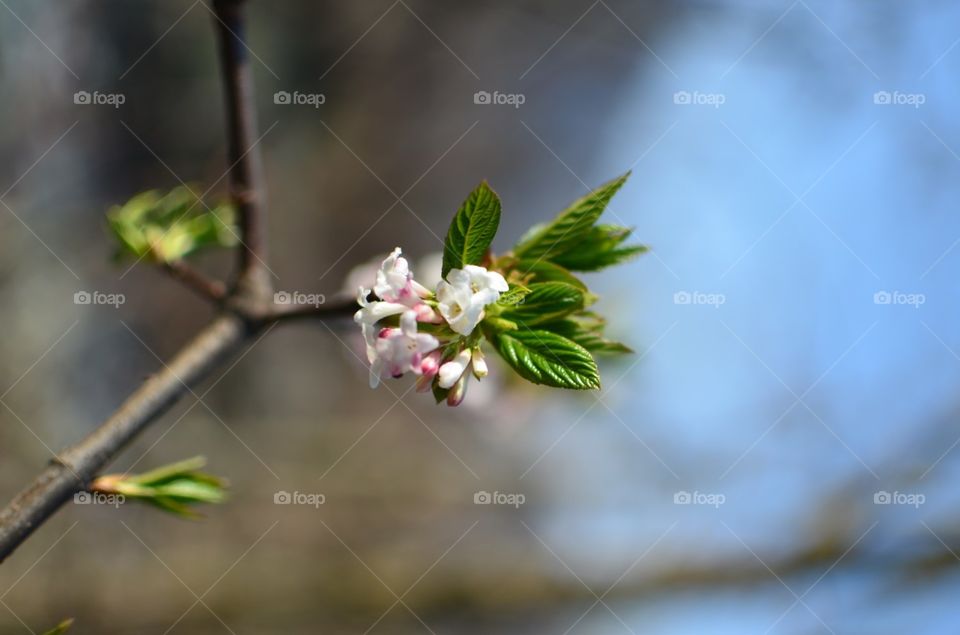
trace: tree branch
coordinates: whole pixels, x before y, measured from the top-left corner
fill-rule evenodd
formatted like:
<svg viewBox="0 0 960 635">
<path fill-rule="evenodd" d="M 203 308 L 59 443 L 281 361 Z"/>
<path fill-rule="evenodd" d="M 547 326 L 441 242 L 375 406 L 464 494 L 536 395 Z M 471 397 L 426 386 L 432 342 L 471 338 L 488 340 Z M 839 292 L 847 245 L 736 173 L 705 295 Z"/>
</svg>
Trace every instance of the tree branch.
<svg viewBox="0 0 960 635">
<path fill-rule="evenodd" d="M 182 396 L 209 375 L 267 324 L 305 317 L 324 319 L 347 316 L 356 309 L 353 299 L 337 297 L 334 301 L 317 306 L 287 305 L 274 304 L 266 260 L 266 223 L 259 154 L 254 146 L 255 124 L 252 80 L 243 35 L 242 0 L 214 0 L 213 6 L 220 43 L 226 97 L 231 193 L 241 219 L 242 242 L 238 280 L 235 289 L 225 291 L 221 283 L 209 280 L 183 262 L 167 265 L 167 270 L 203 295 L 222 302 L 225 312 L 197 335 L 159 372 L 154 375 L 129 396 L 115 413 L 82 441 L 60 453 L 51 464 L 0 513 L 0 563 L 76 492 L 88 487 L 91 480 L 143 430 L 162 415 Z"/>
<path fill-rule="evenodd" d="M 210 279 L 183 260 L 164 263 L 163 267 L 169 274 L 183 283 L 201 296 L 215 302 L 221 302 L 227 297 L 227 291 L 225 286 L 221 281 Z"/>
<path fill-rule="evenodd" d="M 140 386 L 106 421 L 79 443 L 61 452 L 47 469 L 9 503 L 0 514 L 0 563 L 4 560 L 37 528 L 75 493 L 86 488 L 91 480 L 138 434 L 166 412 L 182 396 L 191 390 L 268 324 L 306 318 L 319 319 L 334 319 L 347 317 L 356 310 L 356 301 L 339 296 L 335 300 L 316 307 L 308 305 L 275 305 L 262 316 L 246 316 L 233 312 L 225 313 L 204 329 L 174 357 L 170 363 Z"/>
<path fill-rule="evenodd" d="M 339 294 L 319 305 L 299 304 L 274 304 L 264 319 L 271 321 L 318 318 L 345 317 L 351 316 L 359 309 L 354 295 Z"/>
<path fill-rule="evenodd" d="M 244 41 L 245 27 L 243 12 L 244 0 L 214 0 L 213 9 L 220 46 L 221 69 L 224 82 L 231 197 L 239 213 L 242 242 L 238 283 L 240 293 L 255 296 L 262 300 L 271 293 L 271 284 L 267 267 L 266 205 L 260 154 L 256 147 L 257 129 L 253 93 L 253 82 L 248 51 Z"/>
<path fill-rule="evenodd" d="M 140 432 L 165 412 L 185 393 L 205 377 L 242 344 L 255 328 L 235 315 L 224 315 L 216 320 L 197 335 L 164 369 L 152 376 L 131 395 L 109 419 L 78 444 L 62 452 L 43 473 L 0 513 L 0 563 L 39 526 L 76 492 L 84 488 L 95 475 Z"/>
</svg>

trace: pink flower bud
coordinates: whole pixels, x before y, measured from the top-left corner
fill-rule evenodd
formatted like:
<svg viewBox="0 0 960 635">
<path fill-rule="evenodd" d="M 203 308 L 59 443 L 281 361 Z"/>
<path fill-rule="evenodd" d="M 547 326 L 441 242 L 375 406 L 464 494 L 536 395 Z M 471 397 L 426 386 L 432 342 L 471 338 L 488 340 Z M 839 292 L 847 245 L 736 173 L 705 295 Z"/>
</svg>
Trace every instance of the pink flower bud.
<svg viewBox="0 0 960 635">
<path fill-rule="evenodd" d="M 420 365 L 420 370 L 423 375 L 430 378 L 437 374 L 440 366 L 441 353 L 439 350 L 435 350 L 423 358 Z"/>
<path fill-rule="evenodd" d="M 425 303 L 420 303 L 415 308 L 417 322 L 434 323 L 441 323 L 442 319 L 440 315 Z"/>
<path fill-rule="evenodd" d="M 453 407 L 458 406 L 463 400 L 465 396 L 468 375 L 465 372 L 450 391 L 447 397 L 447 405 Z"/>
</svg>

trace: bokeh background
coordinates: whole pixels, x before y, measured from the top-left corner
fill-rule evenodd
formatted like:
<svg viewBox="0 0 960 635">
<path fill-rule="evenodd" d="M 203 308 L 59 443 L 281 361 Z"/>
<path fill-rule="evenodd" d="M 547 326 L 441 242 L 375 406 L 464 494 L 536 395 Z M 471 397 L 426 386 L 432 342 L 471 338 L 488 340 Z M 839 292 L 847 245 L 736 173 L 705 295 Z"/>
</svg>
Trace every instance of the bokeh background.
<svg viewBox="0 0 960 635">
<path fill-rule="evenodd" d="M 611 221 L 631 225 L 653 252 L 626 266 L 591 277 L 614 334 L 638 350 L 632 358 L 603 362 L 600 394 L 561 393 L 509 381 L 501 366 L 456 409 L 435 406 L 403 380 L 369 391 L 353 324 L 301 323 L 270 332 L 144 434 L 112 467 L 144 469 L 199 453 L 232 482 L 232 500 L 192 523 L 134 506 L 67 505 L 0 568 L 0 632 L 41 632 L 66 616 L 77 617 L 76 633 L 591 633 L 954 633 L 960 552 L 958 392 L 960 356 L 956 273 L 960 257 L 960 128 L 955 117 L 960 67 L 960 7 L 947 1 L 839 3 L 823 0 L 430 2 L 425 0 L 250 1 L 250 34 L 271 213 L 272 268 L 278 288 L 332 295 L 365 263 L 400 244 L 426 279 L 454 209 L 482 177 L 499 190 L 505 209 L 497 250 L 595 185 L 631 168 L 635 173 L 607 212 Z M 191 183 L 215 199 L 226 193 L 222 98 L 208 0 L 159 2 L 2 0 L 0 8 L 0 203 L 0 496 L 10 499 L 58 450 L 91 430 L 213 315 L 210 307 L 148 265 L 112 262 L 102 214 L 139 191 Z M 74 305 L 82 290 L 125 294 L 120 307 Z M 479 491 L 524 495 L 521 507 L 473 504 Z M 77 90 L 124 96 L 121 107 L 73 103 Z M 324 495 L 322 506 L 274 504 L 277 492 Z M 276 91 L 325 96 L 321 106 L 274 103 Z M 520 107 L 473 102 L 480 90 L 524 97 Z M 229 276 L 231 258 L 213 253 L 196 263 L 212 274 Z"/>
</svg>

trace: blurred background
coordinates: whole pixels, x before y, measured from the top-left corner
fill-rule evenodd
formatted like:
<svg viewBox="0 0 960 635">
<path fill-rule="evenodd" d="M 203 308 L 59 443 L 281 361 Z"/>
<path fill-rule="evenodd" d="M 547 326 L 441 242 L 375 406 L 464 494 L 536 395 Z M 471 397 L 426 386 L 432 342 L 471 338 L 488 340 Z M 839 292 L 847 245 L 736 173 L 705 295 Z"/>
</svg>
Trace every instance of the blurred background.
<svg viewBox="0 0 960 635">
<path fill-rule="evenodd" d="M 435 406 L 406 379 L 370 391 L 354 325 L 300 323 L 269 333 L 163 417 L 111 467 L 142 470 L 198 453 L 232 483 L 232 500 L 193 523 L 137 506 L 67 505 L 0 568 L 0 632 L 41 632 L 67 616 L 77 617 L 75 633 L 580 633 L 592 635 L 702 633 L 953 633 L 960 580 L 960 496 L 950 484 L 960 471 L 960 339 L 956 273 L 960 258 L 960 128 L 954 115 L 960 66 L 960 7 L 947 1 L 847 3 L 812 0 L 430 2 L 423 0 L 249 2 L 250 33 L 269 196 L 273 281 L 281 289 L 330 294 L 363 278 L 357 267 L 401 244 L 419 278 L 431 278 L 448 222 L 467 192 L 486 177 L 504 200 L 499 251 L 582 193 L 631 168 L 635 173 L 606 213 L 609 221 L 633 226 L 653 253 L 591 278 L 614 335 L 638 354 L 603 364 L 600 394 L 563 393 L 513 382 L 499 365 L 457 410 Z M 213 316 L 210 307 L 145 263 L 113 262 L 102 214 L 140 191 L 191 183 L 215 200 L 226 195 L 222 97 L 208 0 L 159 2 L 2 0 L 0 8 L 0 167 L 0 497 L 9 501 L 59 449 L 86 435 Z M 124 294 L 122 306 L 76 305 L 77 291 Z M 229 276 L 232 259 L 221 252 L 196 263 L 213 275 Z M 282 492 L 323 497 L 323 505 L 274 503 Z M 509 494 L 518 505 L 474 504 L 478 492 Z M 478 90 L 523 102 L 475 104 Z M 74 103 L 78 90 L 103 103 Z"/>
</svg>

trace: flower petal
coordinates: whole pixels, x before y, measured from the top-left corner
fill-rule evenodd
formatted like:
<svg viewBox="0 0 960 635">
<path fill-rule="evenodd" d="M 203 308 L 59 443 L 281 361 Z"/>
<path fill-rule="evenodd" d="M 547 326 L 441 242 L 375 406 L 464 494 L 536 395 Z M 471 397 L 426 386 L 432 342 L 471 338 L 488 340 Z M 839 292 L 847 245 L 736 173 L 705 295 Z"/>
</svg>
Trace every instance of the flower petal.
<svg viewBox="0 0 960 635">
<path fill-rule="evenodd" d="M 455 358 L 441 365 L 438 372 L 438 383 L 441 388 L 451 388 L 460 378 L 464 373 L 471 358 L 471 354 L 468 348 L 458 354 Z"/>
<path fill-rule="evenodd" d="M 472 359 L 473 373 L 478 379 L 487 376 L 488 372 L 488 367 L 484 355 L 479 347 L 472 350 Z"/>
<path fill-rule="evenodd" d="M 355 314 L 354 319 L 356 322 L 366 324 L 373 324 L 386 317 L 403 313 L 409 309 L 406 305 L 390 302 L 370 302 Z"/>
<path fill-rule="evenodd" d="M 412 310 L 406 310 L 401 316 L 400 321 L 400 325 L 403 335 L 409 338 L 415 338 L 417 335 L 417 329 L 416 312 Z"/>
<path fill-rule="evenodd" d="M 383 371 L 383 361 L 379 359 L 375 359 L 371 364 L 369 374 L 369 381 L 371 389 L 376 389 L 380 382 L 380 377 Z"/>
</svg>

